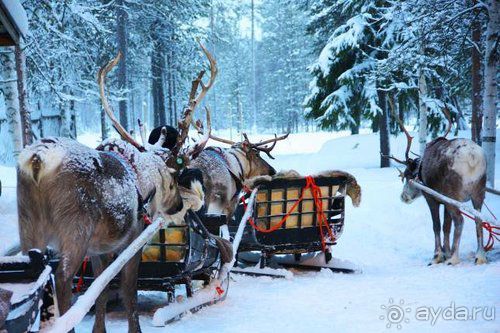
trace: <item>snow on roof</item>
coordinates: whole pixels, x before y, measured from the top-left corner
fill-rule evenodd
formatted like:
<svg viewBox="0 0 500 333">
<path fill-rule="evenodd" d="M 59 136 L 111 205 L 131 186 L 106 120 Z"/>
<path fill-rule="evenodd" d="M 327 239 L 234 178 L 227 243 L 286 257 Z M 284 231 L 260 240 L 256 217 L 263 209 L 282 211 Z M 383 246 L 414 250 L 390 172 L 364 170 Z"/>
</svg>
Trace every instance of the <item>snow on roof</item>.
<svg viewBox="0 0 500 333">
<path fill-rule="evenodd" d="M 28 20 L 27 15 L 22 5 L 19 0 L 0 0 L 0 7 L 5 11 L 14 27 L 20 35 L 26 36 L 28 29 Z"/>
</svg>

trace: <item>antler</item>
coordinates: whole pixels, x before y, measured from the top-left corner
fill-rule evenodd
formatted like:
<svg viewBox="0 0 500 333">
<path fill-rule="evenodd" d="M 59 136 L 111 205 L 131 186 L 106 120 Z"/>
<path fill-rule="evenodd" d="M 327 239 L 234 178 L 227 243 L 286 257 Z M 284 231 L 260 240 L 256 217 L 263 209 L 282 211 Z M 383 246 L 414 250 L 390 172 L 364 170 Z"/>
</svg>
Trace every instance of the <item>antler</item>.
<svg viewBox="0 0 500 333">
<path fill-rule="evenodd" d="M 451 131 L 452 125 L 452 121 L 449 108 L 448 107 L 446 103 L 444 103 L 444 108 L 443 106 L 442 110 L 445 116 L 448 121 L 448 125 L 445 133 L 443 136 L 443 138 L 447 138 L 446 137 L 449 133 Z"/>
<path fill-rule="evenodd" d="M 270 153 L 274 148 L 277 142 L 285 139 L 289 136 L 289 132 L 279 137 L 275 134 L 275 138 L 266 140 L 260 142 L 255 144 L 250 142 L 246 133 L 243 133 L 244 139 L 244 144 L 246 144 L 250 147 L 263 152 L 267 154 L 271 159 L 275 159 L 274 158 Z M 267 146 L 261 147 L 264 145 L 268 144 L 271 143 L 273 144 L 269 147 Z"/>
<path fill-rule="evenodd" d="M 203 137 L 197 142 L 192 146 L 190 147 L 187 154 L 193 158 L 196 158 L 198 155 L 205 147 L 208 141 L 211 136 L 211 120 L 210 111 L 208 107 L 205 107 L 206 113 L 206 122 L 208 130 L 207 131 L 203 133 Z"/>
<path fill-rule="evenodd" d="M 120 135 L 122 139 L 128 142 L 142 152 L 147 150 L 140 144 L 126 131 L 115 117 L 113 112 L 108 102 L 107 98 L 105 94 L 105 82 L 107 73 L 111 71 L 114 66 L 120 61 L 121 57 L 120 51 L 115 58 L 111 60 L 103 67 L 99 70 L 98 75 L 98 82 L 100 90 L 100 96 L 103 107 L 106 113 L 110 119 L 114 128 Z"/>
<path fill-rule="evenodd" d="M 179 135 L 175 146 L 172 150 L 173 154 L 177 155 L 187 139 L 190 125 L 191 124 L 194 111 L 206 94 L 213 84 L 218 72 L 217 65 L 215 60 L 206 48 L 205 48 L 198 39 L 198 42 L 210 64 L 210 77 L 207 84 L 203 83 L 202 79 L 205 73 L 205 70 L 200 71 L 196 79 L 192 81 L 192 85 L 189 97 L 188 105 L 185 109 L 181 120 L 178 125 L 179 129 Z M 201 90 L 197 96 L 199 86 L 201 86 Z"/>
<path fill-rule="evenodd" d="M 231 145 L 231 146 L 236 144 L 236 142 L 226 139 L 221 138 L 216 136 L 211 133 L 209 134 L 209 138 L 215 141 L 219 141 L 220 142 Z M 203 126 L 200 121 L 196 121 L 196 123 L 193 119 L 192 123 L 193 127 L 197 130 L 199 134 L 204 134 Z M 207 111 L 208 113 L 208 107 L 206 107 Z"/>
<path fill-rule="evenodd" d="M 405 153 L 405 161 L 400 160 L 391 155 L 387 157 L 399 163 L 404 164 L 406 165 L 410 159 L 409 156 L 410 151 L 413 138 L 406 129 L 403 123 L 400 118 L 396 115 L 395 111 L 394 102 L 391 95 L 389 99 L 390 109 L 393 116 L 396 120 L 401 130 L 405 133 L 407 140 L 407 145 Z"/>
</svg>

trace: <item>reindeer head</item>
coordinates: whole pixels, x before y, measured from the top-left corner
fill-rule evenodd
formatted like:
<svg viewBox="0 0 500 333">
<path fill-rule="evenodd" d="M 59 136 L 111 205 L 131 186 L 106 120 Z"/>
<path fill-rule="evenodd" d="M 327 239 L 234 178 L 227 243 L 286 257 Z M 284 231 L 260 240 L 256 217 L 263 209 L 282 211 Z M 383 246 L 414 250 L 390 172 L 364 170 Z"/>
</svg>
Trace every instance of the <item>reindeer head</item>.
<svg viewBox="0 0 500 333">
<path fill-rule="evenodd" d="M 275 134 L 275 138 L 256 143 L 251 143 L 246 133 L 243 133 L 244 141 L 232 144 L 232 148 L 233 148 L 242 152 L 249 166 L 248 174 L 244 176 L 247 178 L 252 178 L 258 176 L 264 176 L 262 175 L 272 176 L 276 174 L 276 170 L 264 159 L 260 155 L 261 151 L 267 154 L 269 158 L 274 159 L 274 158 L 271 154 L 272 149 L 273 149 L 278 141 L 286 139 L 288 137 L 289 133 L 279 137 Z M 272 143 L 271 147 L 266 145 Z"/>
<path fill-rule="evenodd" d="M 208 141 L 211 129 L 210 120 L 210 115 L 207 108 L 207 132 L 200 141 L 196 142 L 193 146 L 183 147 L 186 140 L 193 112 L 213 84 L 217 71 L 216 62 L 200 42 L 201 48 L 209 60 L 211 76 L 208 84 L 203 84 L 202 79 L 205 71 L 201 71 L 195 80 L 193 81 L 188 104 L 179 123 L 179 135 L 171 150 L 161 148 L 168 139 L 168 133 L 166 128 L 161 128 L 158 142 L 153 145 L 146 143 L 142 124 L 139 124 L 143 145 L 139 144 L 121 125 L 115 117 L 105 95 L 105 82 L 106 74 L 120 61 L 121 53 L 99 71 L 98 78 L 101 99 L 105 112 L 111 120 L 114 127 L 121 136 L 123 140 L 129 143 L 141 153 L 151 155 L 146 159 L 150 161 L 149 168 L 154 170 L 138 170 L 139 173 L 158 172 L 160 178 L 154 182 L 156 190 L 154 204 L 154 210 L 163 215 L 173 215 L 183 210 L 183 202 L 178 186 L 178 173 L 187 166 L 190 160 L 196 157 L 203 149 Z M 201 84 L 201 91 L 197 96 L 198 88 Z"/>
<path fill-rule="evenodd" d="M 398 159 L 393 156 L 387 156 L 391 159 L 405 166 L 405 170 L 401 171 L 398 167 L 399 175 L 404 185 L 401 195 L 401 200 L 405 203 L 409 204 L 422 195 L 422 191 L 411 184 L 410 180 L 419 180 L 422 158 L 414 153 L 417 157 L 414 159 L 410 158 L 409 155 L 413 138 L 406 129 L 400 118 L 396 115 L 392 98 L 389 98 L 389 103 L 391 112 L 398 123 L 399 126 L 406 136 L 407 140 L 407 145 L 405 153 L 405 159 L 403 160 Z M 449 123 L 446 131 L 442 138 L 446 138 L 451 129 L 451 119 L 449 111 L 445 103 L 443 111 Z"/>
</svg>

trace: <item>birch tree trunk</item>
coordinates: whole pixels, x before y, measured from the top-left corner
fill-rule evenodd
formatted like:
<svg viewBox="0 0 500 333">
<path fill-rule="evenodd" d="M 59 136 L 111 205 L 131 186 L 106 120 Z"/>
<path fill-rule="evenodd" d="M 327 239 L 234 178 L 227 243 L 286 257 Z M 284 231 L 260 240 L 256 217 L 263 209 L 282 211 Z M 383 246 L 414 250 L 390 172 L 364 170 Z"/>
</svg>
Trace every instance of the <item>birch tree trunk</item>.
<svg viewBox="0 0 500 333">
<path fill-rule="evenodd" d="M 419 142 L 420 148 L 419 146 L 420 155 L 423 156 L 423 153 L 426 147 L 427 133 L 427 112 L 426 101 L 428 92 L 427 87 L 425 76 L 422 69 L 419 67 L 418 74 L 419 98 Z"/>
<path fill-rule="evenodd" d="M 16 70 L 14 50 L 13 48 L 9 48 L 8 50 L 13 52 L 4 52 L 0 53 L 0 58 L 3 65 L 3 71 L 5 74 L 6 81 L 3 86 L 6 109 L 6 114 L 9 131 L 13 145 L 13 154 L 16 159 L 23 147 L 22 140 L 21 122 L 19 110 L 19 99 L 16 80 Z"/>
<path fill-rule="evenodd" d="M 481 53 L 479 48 L 481 39 L 481 27 L 480 20 L 478 16 L 478 12 L 480 9 L 474 11 L 475 16 L 472 23 L 472 40 L 473 44 L 471 54 L 471 86 L 472 94 L 471 98 L 472 106 L 471 133 L 471 137 L 473 141 L 480 145 L 482 144 L 481 134 L 483 117 L 482 109 L 481 82 Z M 477 4 L 478 0 L 473 0 L 473 7 Z"/>
<path fill-rule="evenodd" d="M 122 56 L 121 60 L 118 65 L 118 87 L 120 92 L 119 111 L 120 124 L 128 131 L 129 129 L 129 123 L 128 118 L 126 93 L 127 89 L 127 65 L 126 67 L 127 59 L 128 44 L 127 29 L 127 13 L 124 7 L 124 0 L 117 0 L 116 5 L 116 20 L 117 38 L 118 50 L 121 52 Z"/>
<path fill-rule="evenodd" d="M 22 50 L 20 45 L 15 46 L 16 71 L 17 77 L 17 84 L 19 103 L 19 109 L 21 124 L 22 132 L 22 136 L 23 146 L 30 145 L 33 141 L 33 137 L 31 119 L 31 113 L 28 107 L 27 102 L 26 84 L 25 79 L 26 65 L 26 61 L 24 53 Z"/>
<path fill-rule="evenodd" d="M 487 163 L 487 181 L 494 188 L 495 168 L 496 125 L 497 111 L 496 103 L 497 93 L 497 85 L 498 47 L 500 22 L 499 4 L 499 0 L 488 0 L 488 22 L 486 34 L 486 47 L 484 63 L 484 91 L 483 102 L 484 114 L 483 147 L 486 155 Z"/>
</svg>

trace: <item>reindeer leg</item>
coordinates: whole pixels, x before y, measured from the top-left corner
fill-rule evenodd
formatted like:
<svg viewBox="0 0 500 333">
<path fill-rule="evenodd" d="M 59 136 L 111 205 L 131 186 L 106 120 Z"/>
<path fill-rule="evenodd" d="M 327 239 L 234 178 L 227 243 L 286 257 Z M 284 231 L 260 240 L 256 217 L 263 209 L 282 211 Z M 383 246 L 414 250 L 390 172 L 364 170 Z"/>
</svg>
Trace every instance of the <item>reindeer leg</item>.
<svg viewBox="0 0 500 333">
<path fill-rule="evenodd" d="M 446 206 L 446 208 L 450 213 L 454 223 L 454 234 L 452 247 L 451 252 L 451 258 L 445 262 L 449 265 L 457 265 L 460 261 L 459 254 L 459 250 L 460 240 L 462 232 L 463 226 L 463 218 L 458 209 L 454 207 L 450 206 Z"/>
<path fill-rule="evenodd" d="M 56 272 L 56 294 L 60 315 L 64 314 L 71 306 L 72 294 L 72 284 L 74 276 L 83 261 L 87 247 L 87 241 L 82 244 L 82 242 L 73 239 L 62 244 L 60 250 L 61 256 L 58 268 Z M 79 244 L 80 242 L 81 246 L 75 246 L 75 244 Z M 69 331 L 74 333 L 74 330 Z"/>
<path fill-rule="evenodd" d="M 106 306 L 108 299 L 108 287 L 106 287 L 101 293 L 97 299 L 95 305 L 95 320 L 93 328 L 93 333 L 102 333 L 106 332 L 105 323 Z M 93 273 L 95 278 L 99 276 L 107 267 L 109 264 L 110 259 L 109 255 L 105 254 L 99 256 L 95 256 L 91 258 L 92 266 Z"/>
<path fill-rule="evenodd" d="M 475 264 L 483 264 L 487 263 L 486 252 L 485 254 L 483 239 L 483 231 L 482 222 L 480 218 L 475 218 L 476 225 L 477 247 L 475 258 Z M 481 211 L 484 199 L 484 191 L 477 197 L 472 197 L 472 203 L 475 210 Z"/>
<path fill-rule="evenodd" d="M 443 244 L 443 248 L 446 259 L 450 258 L 451 254 L 450 243 L 450 239 L 451 225 L 452 221 L 451 216 L 445 206 L 444 211 L 443 234 L 444 234 Z"/>
<path fill-rule="evenodd" d="M 138 271 L 139 265 L 141 258 L 141 250 L 135 256 L 131 258 L 129 262 L 123 267 L 121 274 L 121 287 L 123 298 L 123 302 L 126 309 L 127 314 L 128 318 L 128 333 L 134 333 L 141 332 L 137 307 L 137 285 Z"/>
<path fill-rule="evenodd" d="M 433 229 L 435 237 L 435 244 L 434 257 L 429 265 L 436 264 L 440 263 L 445 261 L 445 257 L 442 250 L 441 243 L 440 233 L 441 225 L 440 227 L 439 207 L 439 203 L 432 198 L 425 196 L 430 210 L 433 223 Z"/>
</svg>

